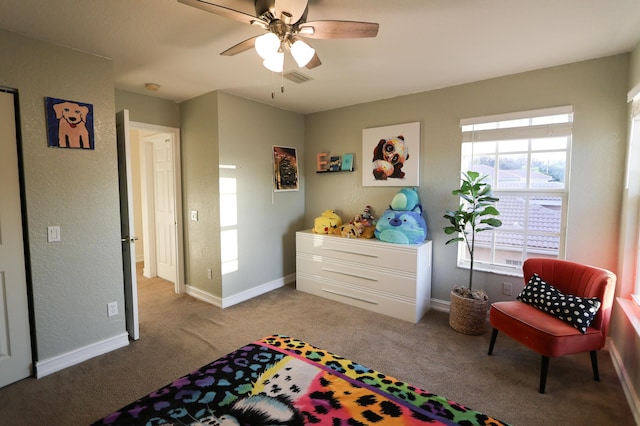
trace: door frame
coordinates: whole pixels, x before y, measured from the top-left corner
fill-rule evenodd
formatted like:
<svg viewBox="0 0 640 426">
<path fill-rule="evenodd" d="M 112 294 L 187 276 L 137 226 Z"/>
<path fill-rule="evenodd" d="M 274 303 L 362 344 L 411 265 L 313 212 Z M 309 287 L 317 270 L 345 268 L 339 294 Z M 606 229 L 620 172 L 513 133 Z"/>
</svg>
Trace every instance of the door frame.
<svg viewBox="0 0 640 426">
<path fill-rule="evenodd" d="M 156 125 L 139 122 L 129 121 L 129 129 L 140 131 L 146 134 L 153 133 L 163 133 L 170 134 L 173 147 L 174 191 L 174 203 L 176 223 L 175 241 L 176 245 L 176 276 L 174 282 L 174 289 L 176 294 L 181 294 L 186 292 L 184 277 L 184 255 L 183 232 L 182 197 L 182 188 L 180 132 L 179 128 Z M 148 221 L 147 215 L 151 214 L 152 206 L 143 206 L 143 210 L 147 210 L 147 214 L 143 216 L 143 235 L 145 247 L 145 260 L 152 248 L 147 244 L 150 227 Z M 140 141 L 141 164 L 149 165 L 148 152 L 143 136 Z M 148 184 L 147 188 L 143 187 L 143 192 L 148 190 Z M 145 173 L 145 167 L 143 167 L 141 172 Z M 151 198 L 142 196 L 148 201 Z M 155 244 L 153 248 L 155 251 Z"/>
</svg>

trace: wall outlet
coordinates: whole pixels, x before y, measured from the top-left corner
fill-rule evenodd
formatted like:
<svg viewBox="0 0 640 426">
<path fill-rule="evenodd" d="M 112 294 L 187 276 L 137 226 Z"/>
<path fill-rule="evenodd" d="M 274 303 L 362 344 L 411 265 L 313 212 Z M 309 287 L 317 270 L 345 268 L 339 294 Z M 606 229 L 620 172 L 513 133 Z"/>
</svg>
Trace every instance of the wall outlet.
<svg viewBox="0 0 640 426">
<path fill-rule="evenodd" d="M 60 242 L 61 240 L 61 233 L 60 226 L 49 226 L 47 229 L 47 241 L 50 242 Z"/>
<path fill-rule="evenodd" d="M 108 317 L 112 317 L 118 315 L 118 303 L 116 302 L 111 302 L 107 304 L 107 311 Z"/>
<path fill-rule="evenodd" d="M 510 283 L 503 283 L 502 287 L 502 291 L 503 295 L 507 295 L 511 296 L 512 294 L 512 284 Z"/>
</svg>

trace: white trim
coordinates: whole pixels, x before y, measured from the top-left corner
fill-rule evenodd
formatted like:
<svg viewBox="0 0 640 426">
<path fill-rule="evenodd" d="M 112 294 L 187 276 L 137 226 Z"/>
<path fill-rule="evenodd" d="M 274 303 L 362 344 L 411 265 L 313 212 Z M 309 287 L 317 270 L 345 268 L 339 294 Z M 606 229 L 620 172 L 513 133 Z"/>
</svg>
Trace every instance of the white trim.
<svg viewBox="0 0 640 426">
<path fill-rule="evenodd" d="M 185 285 L 186 293 L 187 294 L 195 298 L 218 307 L 222 308 L 222 302 L 220 298 L 212 294 L 197 288 L 190 285 Z"/>
<path fill-rule="evenodd" d="M 566 136 L 570 136 L 572 133 L 573 122 L 560 123 L 540 125 L 505 128 L 481 130 L 463 131 L 462 142 L 477 142 L 501 140 L 528 139 Z"/>
<path fill-rule="evenodd" d="M 435 311 L 449 313 L 450 309 L 450 301 L 440 300 L 442 299 L 436 299 L 432 298 L 430 302 L 430 307 Z"/>
<path fill-rule="evenodd" d="M 128 333 L 122 333 L 118 335 L 60 355 L 40 361 L 35 362 L 36 376 L 38 379 L 59 371 L 95 357 L 126 346 L 129 344 Z"/>
<path fill-rule="evenodd" d="M 226 308 L 253 298 L 295 282 L 296 274 L 290 274 L 288 276 L 262 284 L 242 292 L 233 295 L 226 298 L 221 298 L 212 294 L 197 288 L 190 285 L 186 285 L 186 294 L 187 294 L 195 298 L 220 308 Z"/>
<path fill-rule="evenodd" d="M 619 379 L 636 424 L 640 425 L 640 400 L 634 389 L 632 381 L 627 373 L 622 360 L 613 340 L 608 337 L 608 346 L 611 359 Z"/>
<path fill-rule="evenodd" d="M 541 117 L 554 115 L 567 114 L 573 113 L 573 106 L 571 105 L 561 106 L 532 110 L 482 116 L 462 119 L 460 121 L 460 126 L 495 122 L 512 120 L 524 118 Z"/>
<path fill-rule="evenodd" d="M 628 92 L 627 98 L 627 102 L 631 102 L 638 96 L 640 96 L 640 83 L 638 84 Z"/>
<path fill-rule="evenodd" d="M 286 277 L 271 281 L 244 291 L 223 299 L 222 303 L 222 307 L 225 308 L 245 301 L 269 292 L 282 287 L 295 281 L 296 274 L 291 274 Z"/>
</svg>

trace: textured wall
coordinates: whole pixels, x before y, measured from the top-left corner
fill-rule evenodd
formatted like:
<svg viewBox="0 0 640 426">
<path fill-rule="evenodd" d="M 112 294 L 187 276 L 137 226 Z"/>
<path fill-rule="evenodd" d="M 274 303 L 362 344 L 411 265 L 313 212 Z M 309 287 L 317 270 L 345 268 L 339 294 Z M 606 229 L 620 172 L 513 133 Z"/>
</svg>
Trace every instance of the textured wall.
<svg viewBox="0 0 640 426">
<path fill-rule="evenodd" d="M 237 179 L 238 243 L 238 271 L 223 276 L 223 294 L 224 298 L 295 273 L 295 231 L 303 228 L 305 190 L 303 181 L 299 181 L 299 191 L 273 193 L 273 145 L 296 147 L 298 159 L 304 158 L 304 116 L 227 94 L 219 93 L 219 146 L 220 164 L 237 165 L 235 170 L 222 170 Z"/>
<path fill-rule="evenodd" d="M 129 117 L 130 121 L 169 127 L 180 128 L 180 119 L 179 104 L 175 102 L 154 97 L 142 95 L 126 91 L 115 89 L 115 108 L 116 112 L 126 109 L 129 110 Z"/>
<path fill-rule="evenodd" d="M 37 360 L 44 360 L 100 341 L 124 332 L 125 327 L 120 229 L 112 64 L 109 60 L 18 36 L 0 30 L 0 51 L 4 57 L 0 64 L 0 85 L 19 89 L 27 211 L 28 243 L 30 251 L 37 354 Z M 47 147 L 44 97 L 74 100 L 93 104 L 95 128 L 95 150 L 70 150 Z M 47 243 L 47 226 L 61 225 L 62 242 Z M 107 302 L 119 302 L 121 315 L 107 319 Z"/>
<path fill-rule="evenodd" d="M 626 88 L 630 56 L 625 54 L 520 74 L 308 115 L 305 130 L 305 170 L 315 170 L 315 153 L 326 151 L 337 153 L 356 152 L 356 173 L 306 174 L 305 226 L 310 228 L 314 217 L 329 208 L 337 209 L 344 218 L 350 218 L 369 203 L 379 217 L 398 188 L 361 187 L 361 175 L 363 168 L 362 147 L 362 129 L 416 121 L 421 123 L 420 178 L 420 193 L 429 230 L 429 238 L 434 240 L 432 294 L 435 299 L 449 300 L 449 291 L 454 285 L 464 282 L 467 271 L 456 267 L 456 247 L 445 243 L 443 213 L 458 203 L 449 193 L 458 186 L 461 138 L 459 122 L 462 118 L 564 105 L 575 105 L 569 204 L 567 258 L 597 265 L 616 271 L 618 235 L 626 140 Z M 492 300 L 505 299 L 500 290 L 503 281 L 519 283 L 520 279 L 493 274 L 475 273 L 473 286 L 485 289 Z"/>
<path fill-rule="evenodd" d="M 181 131 L 183 195 L 184 237 L 185 257 L 185 283 L 217 297 L 222 297 L 222 283 L 220 269 L 220 227 L 219 210 L 218 95 L 215 91 L 181 103 L 180 112 L 182 118 Z M 190 221 L 190 210 L 198 210 L 198 221 Z M 207 269 L 212 269 L 212 279 L 208 279 Z"/>
</svg>

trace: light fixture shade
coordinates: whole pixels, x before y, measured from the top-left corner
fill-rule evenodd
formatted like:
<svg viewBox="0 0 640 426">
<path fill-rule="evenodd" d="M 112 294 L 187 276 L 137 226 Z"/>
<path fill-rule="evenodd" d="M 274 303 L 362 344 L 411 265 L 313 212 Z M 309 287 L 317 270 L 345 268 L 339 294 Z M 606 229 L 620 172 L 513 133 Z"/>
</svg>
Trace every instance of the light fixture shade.
<svg viewBox="0 0 640 426">
<path fill-rule="evenodd" d="M 255 48 L 257 53 L 265 60 L 278 51 L 280 47 L 280 40 L 276 34 L 269 32 L 256 38 L 255 43 Z"/>
<path fill-rule="evenodd" d="M 291 53 L 298 66 L 302 67 L 306 66 L 309 62 L 315 55 L 315 49 L 314 49 L 302 40 L 298 39 L 290 46 Z"/>
<path fill-rule="evenodd" d="M 266 68 L 273 72 L 282 72 L 284 64 L 284 52 L 280 52 L 276 51 L 277 52 L 273 53 L 268 57 L 264 59 L 263 64 Z"/>
</svg>

